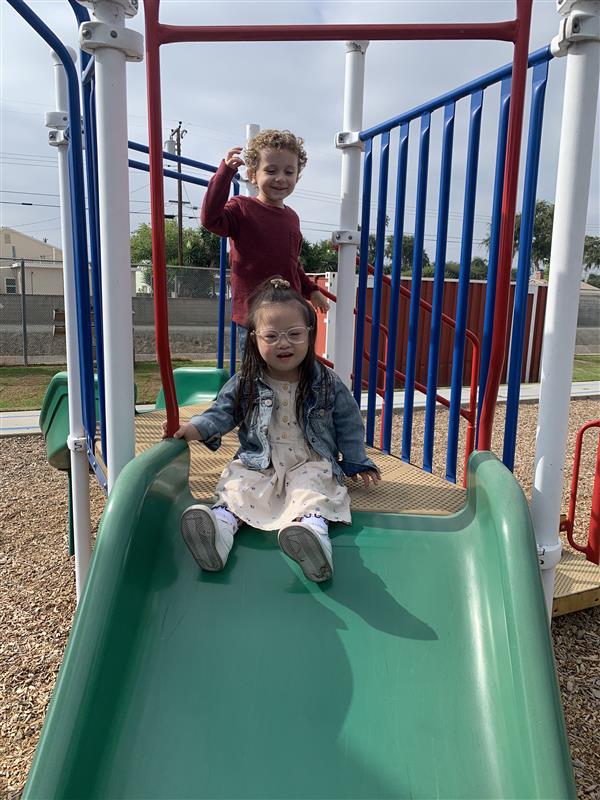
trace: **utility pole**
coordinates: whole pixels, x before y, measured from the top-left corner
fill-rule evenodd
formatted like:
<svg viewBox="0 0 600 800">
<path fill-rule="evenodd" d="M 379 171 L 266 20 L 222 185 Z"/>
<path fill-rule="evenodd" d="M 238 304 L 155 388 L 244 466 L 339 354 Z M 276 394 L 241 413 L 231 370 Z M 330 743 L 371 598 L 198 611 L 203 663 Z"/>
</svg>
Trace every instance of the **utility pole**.
<svg viewBox="0 0 600 800">
<path fill-rule="evenodd" d="M 177 206 L 178 204 L 178 265 L 183 266 L 183 211 L 182 182 L 179 178 L 178 183 Z M 181 140 L 187 134 L 187 130 L 182 128 L 182 121 L 179 121 L 178 127 L 170 131 L 171 142 L 175 136 L 175 152 L 177 156 L 181 156 Z M 177 161 L 177 172 L 181 174 L 181 163 Z M 167 151 L 171 152 L 170 147 Z"/>
</svg>

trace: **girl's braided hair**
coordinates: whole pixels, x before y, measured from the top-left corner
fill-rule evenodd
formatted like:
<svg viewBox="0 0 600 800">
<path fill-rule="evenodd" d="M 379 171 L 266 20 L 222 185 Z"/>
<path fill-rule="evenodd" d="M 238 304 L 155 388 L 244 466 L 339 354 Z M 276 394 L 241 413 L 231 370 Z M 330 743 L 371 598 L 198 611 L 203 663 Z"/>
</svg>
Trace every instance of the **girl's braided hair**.
<svg viewBox="0 0 600 800">
<path fill-rule="evenodd" d="M 312 306 L 298 293 L 290 288 L 289 281 L 277 276 L 260 285 L 252 298 L 247 323 L 248 333 L 245 350 L 240 369 L 236 402 L 236 409 L 240 417 L 250 421 L 257 398 L 257 379 L 262 375 L 266 365 L 259 352 L 255 332 L 258 313 L 262 307 L 272 304 L 296 303 L 301 310 L 308 330 L 308 347 L 306 356 L 299 366 L 299 374 L 295 410 L 298 423 L 302 429 L 304 425 L 304 409 L 310 393 L 315 369 L 316 314 Z M 326 368 L 318 364 L 321 371 L 321 391 L 328 395 L 332 385 L 331 376 Z"/>
</svg>

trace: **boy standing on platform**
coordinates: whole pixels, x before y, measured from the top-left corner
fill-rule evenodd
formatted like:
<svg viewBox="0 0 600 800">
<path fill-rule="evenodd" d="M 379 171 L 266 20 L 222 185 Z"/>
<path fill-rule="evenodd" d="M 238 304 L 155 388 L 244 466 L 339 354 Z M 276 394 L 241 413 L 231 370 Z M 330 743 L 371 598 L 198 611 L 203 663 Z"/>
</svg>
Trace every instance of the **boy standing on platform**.
<svg viewBox="0 0 600 800">
<path fill-rule="evenodd" d="M 230 258 L 232 293 L 232 319 L 238 326 L 240 349 L 243 355 L 247 332 L 247 320 L 250 298 L 258 286 L 276 274 L 289 281 L 291 288 L 307 298 L 318 311 L 328 311 L 328 302 L 315 283 L 307 277 L 298 261 L 302 244 L 302 238 L 298 215 L 283 202 L 293 191 L 308 159 L 301 139 L 288 131 L 264 130 L 251 140 L 245 151 L 245 162 L 241 157 L 243 148 L 235 147 L 229 150 L 209 184 L 201 209 L 201 222 L 204 228 L 216 234 L 230 237 Z M 231 180 L 244 162 L 246 163 L 248 178 L 258 189 L 257 197 L 234 197 L 228 199 Z"/>
</svg>

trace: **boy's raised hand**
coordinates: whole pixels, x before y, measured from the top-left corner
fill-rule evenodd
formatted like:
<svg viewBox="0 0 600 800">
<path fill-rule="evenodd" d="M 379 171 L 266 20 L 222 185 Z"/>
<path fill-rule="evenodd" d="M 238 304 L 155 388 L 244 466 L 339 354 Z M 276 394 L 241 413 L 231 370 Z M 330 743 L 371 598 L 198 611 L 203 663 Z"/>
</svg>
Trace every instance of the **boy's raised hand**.
<svg viewBox="0 0 600 800">
<path fill-rule="evenodd" d="M 351 475 L 351 479 L 355 482 L 360 478 L 362 481 L 365 489 L 369 488 L 369 484 L 375 485 L 380 482 L 381 478 L 379 474 L 375 470 L 369 469 L 352 476 Z"/>
<path fill-rule="evenodd" d="M 245 163 L 241 157 L 243 149 L 242 147 L 234 147 L 228 151 L 224 159 L 227 166 L 233 169 L 237 169 Z"/>
<path fill-rule="evenodd" d="M 180 426 L 173 436 L 173 438 L 179 439 L 183 438 L 186 442 L 195 441 L 202 441 L 199 432 L 195 426 L 188 422 Z M 167 422 L 165 421 L 162 426 L 163 430 L 163 439 L 167 438 Z"/>
</svg>

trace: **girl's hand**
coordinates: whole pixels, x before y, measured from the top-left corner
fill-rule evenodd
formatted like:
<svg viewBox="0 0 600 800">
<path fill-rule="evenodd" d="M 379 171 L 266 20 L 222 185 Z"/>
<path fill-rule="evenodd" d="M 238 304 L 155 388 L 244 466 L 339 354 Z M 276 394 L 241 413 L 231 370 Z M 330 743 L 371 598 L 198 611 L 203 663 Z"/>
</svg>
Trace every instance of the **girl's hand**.
<svg viewBox="0 0 600 800">
<path fill-rule="evenodd" d="M 352 476 L 351 475 L 351 479 L 355 482 L 360 478 L 362 479 L 363 483 L 365 489 L 369 488 L 370 483 L 376 485 L 381 479 L 380 475 L 376 471 L 369 469 Z"/>
<path fill-rule="evenodd" d="M 310 297 L 310 301 L 316 310 L 320 312 L 325 313 L 329 310 L 329 303 L 327 299 L 319 290 L 316 290 L 311 293 Z"/>
<path fill-rule="evenodd" d="M 196 427 L 190 423 L 185 423 L 184 425 L 180 426 L 178 430 L 174 433 L 173 438 L 179 439 L 183 439 L 187 442 L 194 441 L 202 441 L 199 433 Z M 166 420 L 163 424 L 163 439 L 167 437 L 167 423 Z"/>
<path fill-rule="evenodd" d="M 231 168 L 236 170 L 245 163 L 240 155 L 244 149 L 241 147 L 235 147 L 230 149 L 224 158 L 226 165 Z"/>
</svg>

